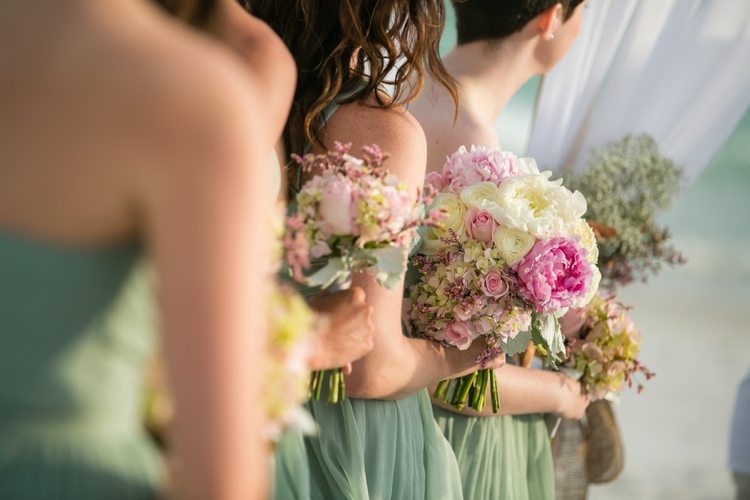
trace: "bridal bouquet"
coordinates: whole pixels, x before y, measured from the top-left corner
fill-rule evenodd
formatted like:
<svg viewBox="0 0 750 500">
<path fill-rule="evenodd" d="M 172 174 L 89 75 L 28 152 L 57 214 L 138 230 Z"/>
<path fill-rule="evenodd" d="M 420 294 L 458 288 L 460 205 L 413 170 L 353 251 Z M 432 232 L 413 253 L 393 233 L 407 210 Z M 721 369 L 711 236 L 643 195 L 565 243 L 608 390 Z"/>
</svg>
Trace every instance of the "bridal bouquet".
<svg viewBox="0 0 750 500">
<path fill-rule="evenodd" d="M 553 364 L 565 349 L 557 318 L 570 307 L 581 307 L 590 301 L 597 289 L 600 277 L 596 264 L 597 250 L 594 234 L 582 217 L 586 209 L 586 201 L 580 193 L 567 191 L 561 180 L 551 181 L 549 172 L 540 173 L 532 159 L 518 159 L 511 153 L 493 149 L 472 147 L 471 152 L 462 147 L 445 163 L 442 174 L 431 173 L 425 181 L 440 192 L 430 206 L 447 214 L 441 224 L 429 228 L 419 254 L 411 261 L 421 270 L 421 280 L 408 290 L 409 302 L 406 320 L 410 331 L 463 350 L 481 336 L 488 346 L 478 360 L 484 366 L 504 352 L 510 356 L 524 351 L 531 340 Z M 484 406 L 487 386 L 491 388 L 493 412 L 497 412 L 499 404 L 493 370 L 482 370 L 459 379 L 441 382 L 435 394 L 461 410 L 469 400 L 470 407 L 478 411 Z"/>
<path fill-rule="evenodd" d="M 298 293 L 289 287 L 281 285 L 275 288 L 269 300 L 269 332 L 268 352 L 265 358 L 265 380 L 263 394 L 265 410 L 268 418 L 265 434 L 268 439 L 275 441 L 286 428 L 298 429 L 307 434 L 315 433 L 315 424 L 311 417 L 301 405 L 307 399 L 309 372 L 307 362 L 310 352 L 313 333 L 316 329 L 317 317 Z"/>
<path fill-rule="evenodd" d="M 567 358 L 563 364 L 563 369 L 573 378 L 581 380 L 593 401 L 605 399 L 616 402 L 618 393 L 623 389 L 625 384 L 630 387 L 637 383 L 639 394 L 644 387 L 634 376 L 640 371 L 648 381 L 654 374 L 641 364 L 637 358 L 640 349 L 641 335 L 636 329 L 627 313 L 629 309 L 611 297 L 605 299 L 597 294 L 590 303 L 574 313 L 578 323 L 572 330 L 576 332 L 566 340 Z"/>
<path fill-rule="evenodd" d="M 296 197 L 297 212 L 287 219 L 287 230 L 284 241 L 286 260 L 295 280 L 309 286 L 319 286 L 333 290 L 349 288 L 353 272 L 365 271 L 372 274 L 381 285 L 393 290 L 399 284 L 405 271 L 409 245 L 419 226 L 435 224 L 440 217 L 438 212 L 423 217 L 421 197 L 413 201 L 405 184 L 382 167 L 387 157 L 378 146 L 364 147 L 362 159 L 349 155 L 350 145 L 343 145 L 337 142 L 333 151 L 319 155 L 293 156 L 304 172 L 317 172 L 315 176 L 303 185 Z M 335 403 L 344 396 L 343 376 L 340 369 L 333 371 L 329 380 L 329 403 Z M 323 372 L 318 372 L 312 375 L 311 387 L 315 400 L 320 397 Z M 325 263 L 309 275 L 302 271 L 313 267 L 313 259 L 325 258 Z"/>
</svg>

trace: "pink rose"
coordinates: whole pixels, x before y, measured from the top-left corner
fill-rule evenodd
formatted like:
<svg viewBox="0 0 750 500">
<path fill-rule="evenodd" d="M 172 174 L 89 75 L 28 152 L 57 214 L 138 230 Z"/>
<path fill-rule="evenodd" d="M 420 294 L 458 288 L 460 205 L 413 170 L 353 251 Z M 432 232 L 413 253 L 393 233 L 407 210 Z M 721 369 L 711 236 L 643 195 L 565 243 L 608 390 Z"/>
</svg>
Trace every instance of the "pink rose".
<svg viewBox="0 0 750 500">
<path fill-rule="evenodd" d="M 560 318 L 559 321 L 561 328 L 561 332 L 564 337 L 568 339 L 575 339 L 580 338 L 580 331 L 586 321 L 586 308 L 570 308 L 567 313 Z"/>
<path fill-rule="evenodd" d="M 346 236 L 351 235 L 355 236 L 359 233 L 353 212 L 355 208 L 354 201 L 356 198 L 356 189 L 354 185 L 344 178 L 340 177 L 336 177 L 329 183 L 323 187 L 318 212 L 324 224 L 321 228 L 325 236 L 336 235 Z"/>
<path fill-rule="evenodd" d="M 447 343 L 456 347 L 460 350 L 466 350 L 471 345 L 472 341 L 475 336 L 466 323 L 454 321 L 443 330 L 437 333 L 434 337 L 435 340 L 447 342 Z"/>
<path fill-rule="evenodd" d="M 575 235 L 564 237 L 555 237 L 537 242 L 532 248 L 519 262 L 516 267 L 519 281 L 519 294 L 535 305 L 538 312 L 551 313 L 570 306 L 584 298 L 591 287 L 593 274 L 593 270 L 586 259 L 586 251 L 578 242 L 579 238 Z"/>
<path fill-rule="evenodd" d="M 508 285 L 503 276 L 497 268 L 490 268 L 484 275 L 480 284 L 480 287 L 483 292 L 488 295 L 495 298 L 499 298 L 505 295 L 508 290 Z"/>
<path fill-rule="evenodd" d="M 445 182 L 442 174 L 435 172 L 429 172 L 425 178 L 425 185 L 432 185 L 437 192 L 442 192 L 445 187 L 446 183 Z"/>
<path fill-rule="evenodd" d="M 485 210 L 481 210 L 476 207 L 471 207 L 465 212 L 464 219 L 465 225 L 468 235 L 475 240 L 486 243 L 491 243 L 497 223 L 491 214 Z"/>
</svg>

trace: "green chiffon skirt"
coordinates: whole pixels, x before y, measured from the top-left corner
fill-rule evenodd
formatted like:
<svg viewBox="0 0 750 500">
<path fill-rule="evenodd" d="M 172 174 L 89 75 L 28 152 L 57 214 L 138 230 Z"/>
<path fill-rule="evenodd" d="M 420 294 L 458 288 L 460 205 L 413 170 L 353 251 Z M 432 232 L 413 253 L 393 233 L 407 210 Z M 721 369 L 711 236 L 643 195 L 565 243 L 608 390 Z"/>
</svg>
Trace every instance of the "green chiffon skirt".
<svg viewBox="0 0 750 500">
<path fill-rule="evenodd" d="M 458 466 L 452 450 L 437 426 L 427 391 L 423 390 L 399 401 L 365 400 L 347 398 L 338 404 L 329 405 L 323 400 L 310 402 L 310 409 L 320 429 L 317 435 L 304 438 L 310 470 L 310 493 L 313 500 L 462 500 L 462 494 Z"/>
<path fill-rule="evenodd" d="M 541 414 L 488 417 L 475 417 L 459 414 L 433 405 L 436 422 L 451 445 L 458 461 L 464 500 L 554 500 L 554 469 L 547 427 Z"/>
<path fill-rule="evenodd" d="M 278 500 L 310 500 L 310 481 L 309 468 L 306 449 L 303 435 L 299 431 L 287 430 L 276 444 L 274 474 L 274 484 L 273 499 Z"/>
</svg>

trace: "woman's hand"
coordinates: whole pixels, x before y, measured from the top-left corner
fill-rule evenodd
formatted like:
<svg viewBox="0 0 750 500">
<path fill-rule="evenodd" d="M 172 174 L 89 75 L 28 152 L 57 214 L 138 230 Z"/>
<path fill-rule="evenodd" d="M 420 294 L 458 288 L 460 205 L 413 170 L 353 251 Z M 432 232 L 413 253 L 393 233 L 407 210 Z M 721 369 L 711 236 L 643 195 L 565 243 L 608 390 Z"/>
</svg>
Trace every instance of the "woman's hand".
<svg viewBox="0 0 750 500">
<path fill-rule="evenodd" d="M 315 350 L 308 362 L 310 369 L 314 371 L 343 367 L 346 374 L 351 371 L 350 363 L 362 357 L 371 351 L 374 345 L 373 340 L 374 327 L 372 321 L 373 308 L 365 302 L 365 293 L 362 288 L 354 287 L 348 290 L 332 294 L 321 292 L 310 301 L 310 306 L 319 313 L 327 317 L 329 321 L 328 326 L 318 337 Z"/>
<path fill-rule="evenodd" d="M 555 372 L 559 379 L 560 389 L 558 392 L 558 408 L 555 413 L 566 419 L 578 420 L 583 417 L 590 402 L 589 396 L 587 395 L 581 382 L 573 379 L 560 372 Z"/>
</svg>

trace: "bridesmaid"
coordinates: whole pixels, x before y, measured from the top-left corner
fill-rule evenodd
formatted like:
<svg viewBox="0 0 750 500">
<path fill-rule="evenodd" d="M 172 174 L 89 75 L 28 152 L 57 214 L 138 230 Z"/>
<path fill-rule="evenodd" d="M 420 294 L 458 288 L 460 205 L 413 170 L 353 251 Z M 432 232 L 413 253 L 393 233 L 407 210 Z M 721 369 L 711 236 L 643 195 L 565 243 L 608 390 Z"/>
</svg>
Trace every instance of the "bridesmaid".
<svg viewBox="0 0 750 500">
<path fill-rule="evenodd" d="M 376 2 L 292 0 L 261 0 L 249 2 L 253 14 L 271 25 L 291 50 L 298 68 L 298 83 L 292 112 L 284 132 L 285 150 L 295 153 L 320 152 L 333 147 L 334 140 L 352 144 L 354 153 L 375 142 L 391 154 L 386 166 L 415 192 L 423 183 L 426 156 L 425 139 L 420 126 L 401 106 L 415 96 L 426 72 L 455 92 L 455 88 L 438 60 L 437 47 L 444 20 L 444 4 L 440 1 L 389 0 Z M 320 428 L 319 436 L 305 440 L 311 469 L 311 493 L 313 499 L 461 499 L 456 459 L 434 421 L 426 387 L 442 379 L 476 371 L 475 359 L 482 350 L 480 344 L 463 352 L 421 339 L 404 338 L 400 324 L 402 293 L 381 288 L 370 275 L 362 274 L 354 277 L 354 284 L 363 287 L 374 310 L 375 344 L 373 351 L 354 364 L 352 374 L 346 377 L 347 398 L 339 404 L 328 405 L 323 401 L 310 401 L 310 408 Z M 290 164 L 289 178 L 292 191 L 308 179 Z M 382 84 L 393 81 L 392 98 L 381 90 Z M 417 83 L 413 88 L 407 84 L 410 79 Z M 395 71 L 397 61 L 403 64 Z"/>
<path fill-rule="evenodd" d="M 166 352 L 179 408 L 180 471 L 174 487 L 177 498 L 256 499 L 265 497 L 267 452 L 261 441 L 260 374 L 257 358 L 265 353 L 264 279 L 270 236 L 266 239 L 269 183 L 265 162 L 283 126 L 293 84 L 293 64 L 281 59 L 268 73 L 250 72 L 215 44 L 169 20 L 149 3 L 132 0 L 101 2 L 97 0 L 7 0 L 0 3 L 2 57 L 0 61 L 0 230 L 0 499 L 152 499 L 162 494 L 165 479 L 159 457 L 138 423 L 143 365 L 155 342 L 134 323 L 126 287 L 143 255 L 151 257 L 158 275 Z M 198 0 L 188 5 L 210 22 L 215 2 Z M 284 106 L 266 102 L 269 81 Z M 279 40 L 268 42 L 283 50 Z"/>
<path fill-rule="evenodd" d="M 427 82 L 423 93 L 410 108 L 425 130 L 428 143 L 428 170 L 441 172 L 446 158 L 464 144 L 500 148 L 500 143 L 494 125 L 500 112 L 517 90 L 532 76 L 547 72 L 564 56 L 578 33 L 585 1 L 569 0 L 563 2 L 532 0 L 518 1 L 472 0 L 467 2 L 454 2 L 458 31 L 458 45 L 442 59 L 449 73 L 459 83 L 461 103 L 456 121 L 451 96 L 436 82 Z M 468 408 L 459 413 L 451 406 L 433 399 L 436 420 L 455 450 L 461 472 L 464 496 L 468 500 L 480 499 L 541 500 L 554 498 L 554 470 L 546 425 L 540 413 L 552 412 L 571 419 L 582 418 L 589 401 L 578 383 L 558 372 L 531 370 L 509 364 L 497 370 L 498 389 L 502 405 L 498 417 L 488 408 L 480 414 Z"/>
</svg>

